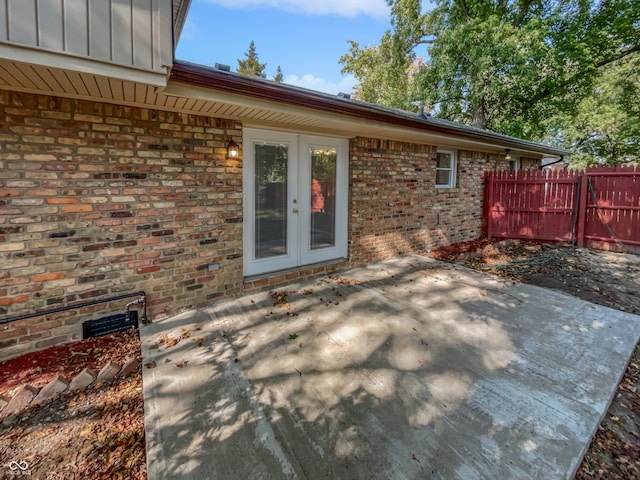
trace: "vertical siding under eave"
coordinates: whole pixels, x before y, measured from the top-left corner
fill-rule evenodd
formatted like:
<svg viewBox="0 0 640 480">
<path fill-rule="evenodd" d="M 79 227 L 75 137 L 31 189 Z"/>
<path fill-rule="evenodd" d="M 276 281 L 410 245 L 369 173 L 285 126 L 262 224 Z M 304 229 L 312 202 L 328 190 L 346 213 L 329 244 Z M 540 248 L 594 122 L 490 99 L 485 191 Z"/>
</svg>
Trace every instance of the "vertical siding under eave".
<svg viewBox="0 0 640 480">
<path fill-rule="evenodd" d="M 89 8 L 87 0 L 64 0 L 64 20 L 65 50 L 70 53 L 81 56 L 90 56 L 89 43 Z"/>
<path fill-rule="evenodd" d="M 151 69 L 153 66 L 153 48 L 152 11 L 153 3 L 149 0 L 133 0 L 132 21 L 132 51 L 133 63 Z"/>
<path fill-rule="evenodd" d="M 0 0 L 0 40 L 4 40 L 8 39 L 8 33 L 7 29 L 8 23 L 7 5 L 5 0 Z"/>
<path fill-rule="evenodd" d="M 147 70 L 164 71 L 164 66 L 171 66 L 173 59 L 172 0 L 0 0 L 0 42 L 8 42 L 86 57 L 101 61 Z"/>
<path fill-rule="evenodd" d="M 7 7 L 6 0 L 0 0 L 0 40 L 4 40 L 8 39 L 8 33 L 7 29 L 8 23 L 7 19 L 8 19 Z"/>
<path fill-rule="evenodd" d="M 133 7 L 130 0 L 111 0 L 111 21 L 112 58 L 117 64 L 129 65 L 133 64 L 133 48 L 132 33 L 135 27 L 132 19 Z M 99 2 L 105 0 L 92 0 Z"/>
<path fill-rule="evenodd" d="M 64 51 L 64 22 L 63 18 L 64 10 L 64 0 L 37 0 L 37 20 L 38 44 L 44 48 L 51 50 Z"/>
<path fill-rule="evenodd" d="M 87 4 L 88 18 L 84 21 L 88 23 L 88 47 L 89 57 L 97 60 L 106 61 L 115 61 L 112 54 L 112 42 L 113 32 L 111 14 L 111 0 L 85 0 Z M 101 42 L 95 41 L 102 38 Z"/>
<path fill-rule="evenodd" d="M 10 41 L 32 45 L 36 45 L 38 40 L 36 29 L 37 24 L 36 5 L 36 0 L 4 0 L 8 3 L 6 7 L 8 19 L 8 27 L 7 32 Z M 30 21 L 19 21 L 28 19 Z"/>
</svg>

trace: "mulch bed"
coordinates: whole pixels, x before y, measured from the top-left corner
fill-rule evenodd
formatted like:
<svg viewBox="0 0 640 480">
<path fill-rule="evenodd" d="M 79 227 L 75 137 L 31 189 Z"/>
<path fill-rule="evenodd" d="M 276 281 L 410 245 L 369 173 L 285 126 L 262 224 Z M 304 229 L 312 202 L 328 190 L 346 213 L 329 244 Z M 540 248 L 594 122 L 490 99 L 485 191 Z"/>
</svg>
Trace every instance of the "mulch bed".
<svg viewBox="0 0 640 480">
<path fill-rule="evenodd" d="M 121 479 L 144 480 L 146 476 L 142 374 L 139 369 L 129 376 L 117 378 L 109 384 L 76 392 L 68 392 L 43 405 L 29 407 L 17 415 L 5 418 L 0 425 L 0 456 L 3 460 L 4 467 L 13 461 L 29 467 L 24 471 L 7 469 L 1 473 L 13 478 L 19 474 L 41 479 Z M 140 346 L 137 330 L 132 329 L 126 332 L 81 341 L 27 354 L 0 364 L 0 393 L 11 395 L 25 384 L 42 387 L 59 374 L 69 380 L 86 367 L 97 370 L 110 361 L 123 365 L 126 357 L 132 357 L 141 361 Z"/>
</svg>

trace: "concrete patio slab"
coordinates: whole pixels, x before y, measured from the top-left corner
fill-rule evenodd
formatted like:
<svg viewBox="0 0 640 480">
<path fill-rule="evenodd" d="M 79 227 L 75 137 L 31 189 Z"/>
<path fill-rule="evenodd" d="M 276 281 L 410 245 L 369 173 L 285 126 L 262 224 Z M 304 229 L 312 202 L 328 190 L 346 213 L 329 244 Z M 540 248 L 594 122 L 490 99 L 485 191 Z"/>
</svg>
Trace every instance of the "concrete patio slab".
<svg viewBox="0 0 640 480">
<path fill-rule="evenodd" d="M 640 317 L 585 302 L 563 294 L 486 275 L 418 256 L 408 256 L 327 278 L 278 289 L 279 295 L 258 294 L 172 317 L 142 328 L 146 442 L 149 479 L 361 479 L 571 479 L 605 411 L 640 335 Z"/>
</svg>

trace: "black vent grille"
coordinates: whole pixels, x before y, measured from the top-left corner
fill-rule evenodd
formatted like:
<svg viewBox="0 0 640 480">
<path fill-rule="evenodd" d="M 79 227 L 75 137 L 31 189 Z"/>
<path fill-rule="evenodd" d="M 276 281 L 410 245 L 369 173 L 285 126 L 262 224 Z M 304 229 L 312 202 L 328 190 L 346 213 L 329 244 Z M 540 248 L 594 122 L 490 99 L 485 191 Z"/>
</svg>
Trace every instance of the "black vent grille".
<svg viewBox="0 0 640 480">
<path fill-rule="evenodd" d="M 134 327 L 138 328 L 138 313 L 135 309 L 126 314 L 118 314 L 97 319 L 83 322 L 83 339 L 102 336 L 126 330 Z"/>
</svg>

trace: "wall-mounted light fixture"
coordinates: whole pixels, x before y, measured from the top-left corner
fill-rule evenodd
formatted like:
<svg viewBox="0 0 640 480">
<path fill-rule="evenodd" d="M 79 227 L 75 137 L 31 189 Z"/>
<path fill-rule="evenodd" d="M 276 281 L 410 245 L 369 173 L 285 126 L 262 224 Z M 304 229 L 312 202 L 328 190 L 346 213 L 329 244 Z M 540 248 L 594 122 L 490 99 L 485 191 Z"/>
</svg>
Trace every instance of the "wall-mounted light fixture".
<svg viewBox="0 0 640 480">
<path fill-rule="evenodd" d="M 505 160 L 508 161 L 512 158 L 510 153 L 510 149 L 506 148 L 508 149 L 505 149 Z"/>
<path fill-rule="evenodd" d="M 239 155 L 240 149 L 239 145 L 232 140 L 230 140 L 227 146 L 227 158 L 230 159 L 235 159 L 239 158 Z"/>
</svg>

